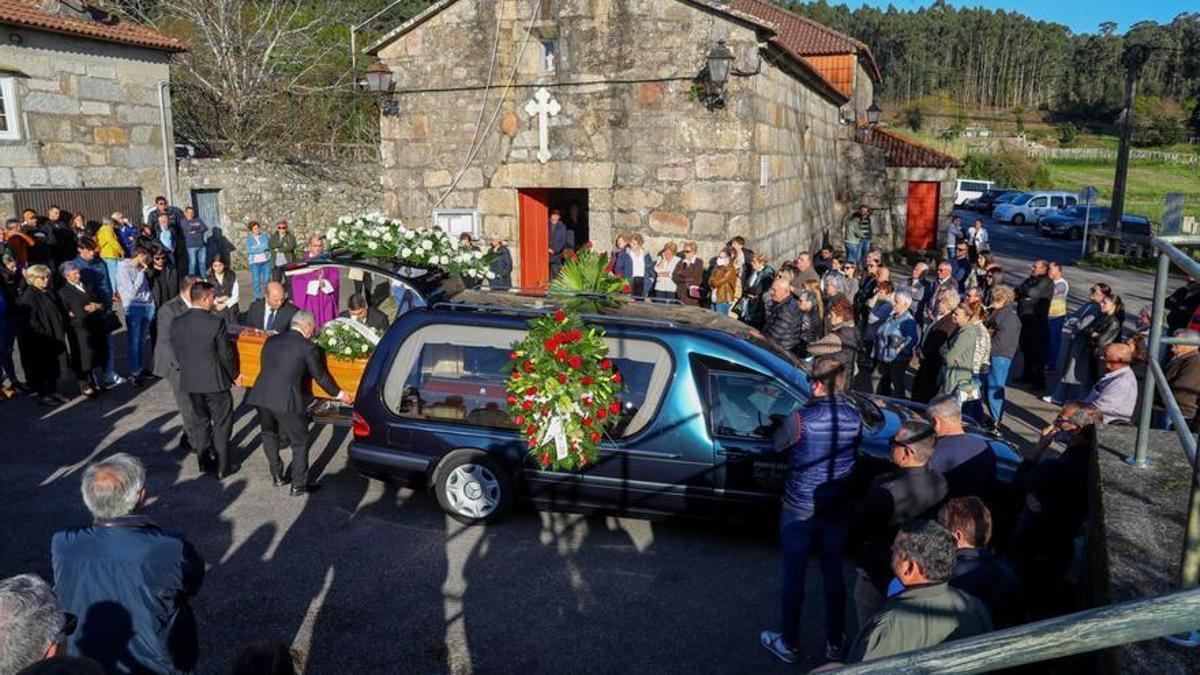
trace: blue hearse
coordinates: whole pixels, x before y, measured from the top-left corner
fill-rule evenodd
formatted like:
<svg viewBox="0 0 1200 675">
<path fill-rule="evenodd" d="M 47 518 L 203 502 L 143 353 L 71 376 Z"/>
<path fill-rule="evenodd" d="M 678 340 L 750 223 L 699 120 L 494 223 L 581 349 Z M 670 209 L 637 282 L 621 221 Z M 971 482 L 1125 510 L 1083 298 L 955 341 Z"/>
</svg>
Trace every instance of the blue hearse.
<svg viewBox="0 0 1200 675">
<path fill-rule="evenodd" d="M 507 416 L 505 383 L 510 345 L 523 337 L 529 317 L 555 309 L 554 297 L 465 290 L 443 301 L 403 313 L 390 328 L 368 364 L 355 403 L 350 461 L 363 475 L 432 490 L 444 511 L 464 523 L 483 523 L 499 517 L 520 497 L 544 508 L 605 510 L 640 515 L 685 514 L 719 518 L 747 517 L 777 510 L 787 459 L 773 450 L 772 435 L 779 418 L 803 405 L 811 393 L 801 363 L 738 321 L 697 308 L 631 300 L 600 309 L 585 320 L 604 326 L 610 356 L 627 384 L 622 412 L 595 465 L 581 472 L 544 471 L 527 454 L 521 437 Z M 919 414 L 917 405 L 856 394 L 850 394 L 868 424 L 862 447 L 865 465 L 889 456 L 889 441 L 902 420 Z M 988 438 L 997 453 L 1001 481 L 1011 476 L 1020 457 L 1008 444 Z"/>
</svg>

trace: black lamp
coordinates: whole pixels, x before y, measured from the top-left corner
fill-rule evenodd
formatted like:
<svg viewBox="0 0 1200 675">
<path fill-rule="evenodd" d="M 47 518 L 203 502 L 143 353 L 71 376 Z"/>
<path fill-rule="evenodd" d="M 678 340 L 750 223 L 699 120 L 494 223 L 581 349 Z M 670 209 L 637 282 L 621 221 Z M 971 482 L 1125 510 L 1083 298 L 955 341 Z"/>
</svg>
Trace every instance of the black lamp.
<svg viewBox="0 0 1200 675">
<path fill-rule="evenodd" d="M 868 123 L 873 127 L 879 123 L 881 115 L 881 108 L 873 101 L 866 111 Z"/>
<path fill-rule="evenodd" d="M 376 60 L 366 69 L 364 78 L 366 91 L 377 99 L 382 116 L 395 116 L 399 114 L 399 104 L 393 96 L 395 84 L 392 71 L 381 61 Z"/>
</svg>

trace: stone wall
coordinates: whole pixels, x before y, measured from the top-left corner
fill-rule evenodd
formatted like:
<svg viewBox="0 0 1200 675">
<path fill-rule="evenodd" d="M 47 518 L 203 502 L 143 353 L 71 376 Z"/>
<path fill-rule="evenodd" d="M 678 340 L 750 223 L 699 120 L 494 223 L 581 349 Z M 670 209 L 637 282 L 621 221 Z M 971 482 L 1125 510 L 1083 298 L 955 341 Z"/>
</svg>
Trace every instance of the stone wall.
<svg viewBox="0 0 1200 675">
<path fill-rule="evenodd" d="M 760 43 L 752 25 L 728 20 L 697 4 L 674 0 L 562 0 L 554 4 L 553 21 L 538 25 L 539 35 L 558 34 L 558 68 L 552 74 L 539 73 L 539 41 L 534 39 L 521 51 L 532 0 L 483 0 L 455 3 L 381 49 L 378 56 L 395 72 L 401 115 L 383 119 L 381 151 L 387 211 L 408 220 L 428 219 L 434 208 L 474 208 L 482 212 L 484 232 L 506 235 L 519 253 L 518 188 L 588 188 L 590 237 L 597 242 L 609 242 L 617 231 L 640 231 L 653 251 L 664 241 L 698 240 L 702 256 L 712 255 L 733 234 L 745 234 L 755 248 L 773 256 L 790 255 L 816 239 L 833 206 L 835 182 L 825 176 L 835 164 L 836 107 L 764 61 L 762 75 L 730 78 L 726 109 L 708 112 L 694 97 L 693 82 L 715 40 L 725 38 L 742 72 L 756 70 Z M 539 86 L 546 86 L 563 109 L 550 122 L 550 162 L 537 161 L 538 123 L 523 110 Z M 494 87 L 484 98 L 498 21 L 501 28 L 493 83 L 515 82 L 512 88 Z M 760 156 L 767 156 L 771 174 L 766 188 L 759 188 Z M 808 133 L 791 129 L 802 117 L 810 127 Z M 475 136 L 482 107 L 483 132 Z"/>
<path fill-rule="evenodd" d="M 6 37 L 0 45 L 0 72 L 15 73 L 16 113 L 22 137 L 15 141 L 0 141 L 0 191 L 29 188 L 140 187 L 147 206 L 157 194 L 165 194 L 163 138 L 157 83 L 169 79 L 167 54 L 151 50 L 5 26 Z M 0 211 L 12 208 L 11 199 L 0 198 Z M 168 106 L 168 146 L 174 146 Z"/>
<path fill-rule="evenodd" d="M 193 190 L 219 190 L 218 199 L 222 228 L 226 237 L 239 244 L 233 260 L 244 263 L 245 254 L 240 244 L 245 240 L 245 227 L 253 219 L 270 226 L 280 219 L 287 219 L 298 238 L 322 231 L 340 216 L 382 211 L 383 193 L 379 183 L 380 169 L 379 163 L 345 160 L 324 160 L 308 162 L 265 161 L 251 158 L 246 160 L 184 159 L 179 162 L 180 193 L 186 196 L 178 202 L 188 204 Z"/>
</svg>

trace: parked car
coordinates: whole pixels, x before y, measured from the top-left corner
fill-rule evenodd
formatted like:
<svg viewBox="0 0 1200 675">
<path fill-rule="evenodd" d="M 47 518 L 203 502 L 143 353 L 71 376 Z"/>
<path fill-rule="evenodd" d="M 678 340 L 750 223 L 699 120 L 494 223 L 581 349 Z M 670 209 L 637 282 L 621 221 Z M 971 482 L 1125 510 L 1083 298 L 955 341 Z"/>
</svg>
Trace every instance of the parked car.
<svg viewBox="0 0 1200 675">
<path fill-rule="evenodd" d="M 955 202 L 955 206 L 961 206 L 970 200 L 977 199 L 986 191 L 995 185 L 992 181 L 969 179 L 959 179 L 956 181 Z"/>
<path fill-rule="evenodd" d="M 990 214 L 999 199 L 1004 196 L 1019 192 L 1018 190 L 1006 188 L 991 188 L 983 192 L 980 198 L 969 200 L 965 203 L 965 207 L 978 212 Z"/>
<path fill-rule="evenodd" d="M 627 385 L 622 414 L 608 432 L 596 463 L 579 472 L 546 471 L 528 456 L 526 444 L 507 414 L 505 385 L 511 345 L 525 336 L 528 318 L 554 311 L 555 299 L 545 296 L 465 290 L 442 302 L 403 313 L 390 328 L 368 362 L 355 402 L 349 460 L 361 474 L 432 491 L 442 508 L 452 517 L 467 524 L 488 522 L 503 515 L 520 497 L 546 509 L 597 509 L 641 515 L 686 514 L 719 519 L 756 518 L 778 511 L 781 489 L 788 470 L 787 456 L 774 450 L 772 437 L 779 420 L 804 404 L 811 394 L 803 365 L 788 353 L 738 321 L 693 307 L 629 300 L 585 316 L 585 321 L 604 327 L 610 356 Z M 854 393 L 849 395 L 866 420 L 861 467 L 878 467 L 890 456 L 889 441 L 902 421 L 919 415 L 920 406 Z M 985 436 L 997 453 L 999 480 L 1008 482 L 1020 461 L 1020 454 L 1003 442 Z"/>
<path fill-rule="evenodd" d="M 1087 215 L 1085 206 L 1078 205 L 1040 217 L 1038 227 L 1040 234 L 1047 237 L 1064 237 L 1076 240 L 1083 239 L 1085 218 L 1087 217 L 1089 229 L 1106 228 L 1110 212 L 1109 206 L 1093 206 Z M 1149 237 L 1152 232 L 1152 222 L 1147 218 L 1135 215 L 1123 214 L 1121 221 L 1121 231 L 1128 234 Z"/>
<path fill-rule="evenodd" d="M 1006 203 L 996 205 L 992 213 L 992 218 L 1000 222 L 1010 222 L 1014 225 L 1021 225 L 1027 222 L 1037 223 L 1039 217 L 1057 209 L 1075 205 L 1078 199 L 1075 193 L 1064 191 L 1033 191 L 1017 197 Z"/>
</svg>

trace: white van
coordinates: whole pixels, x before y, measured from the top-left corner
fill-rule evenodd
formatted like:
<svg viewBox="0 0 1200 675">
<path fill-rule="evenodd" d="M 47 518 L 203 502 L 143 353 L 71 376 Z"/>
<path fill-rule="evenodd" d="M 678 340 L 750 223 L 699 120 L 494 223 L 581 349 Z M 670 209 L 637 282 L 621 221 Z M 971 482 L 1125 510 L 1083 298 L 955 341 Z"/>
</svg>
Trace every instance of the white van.
<svg viewBox="0 0 1200 675">
<path fill-rule="evenodd" d="M 979 180 L 971 179 L 960 179 L 956 181 L 955 202 L 955 206 L 961 206 L 969 200 L 977 199 L 987 190 L 991 188 L 996 184 L 992 181 Z"/>
<path fill-rule="evenodd" d="M 1066 208 L 1076 205 L 1078 200 L 1076 193 L 1065 191 L 1033 191 L 1020 196 L 1008 202 L 998 204 L 992 214 L 993 220 L 1001 222 L 1009 222 L 1015 225 L 1021 225 L 1026 223 L 1037 224 L 1039 217 L 1062 208 Z"/>
</svg>

